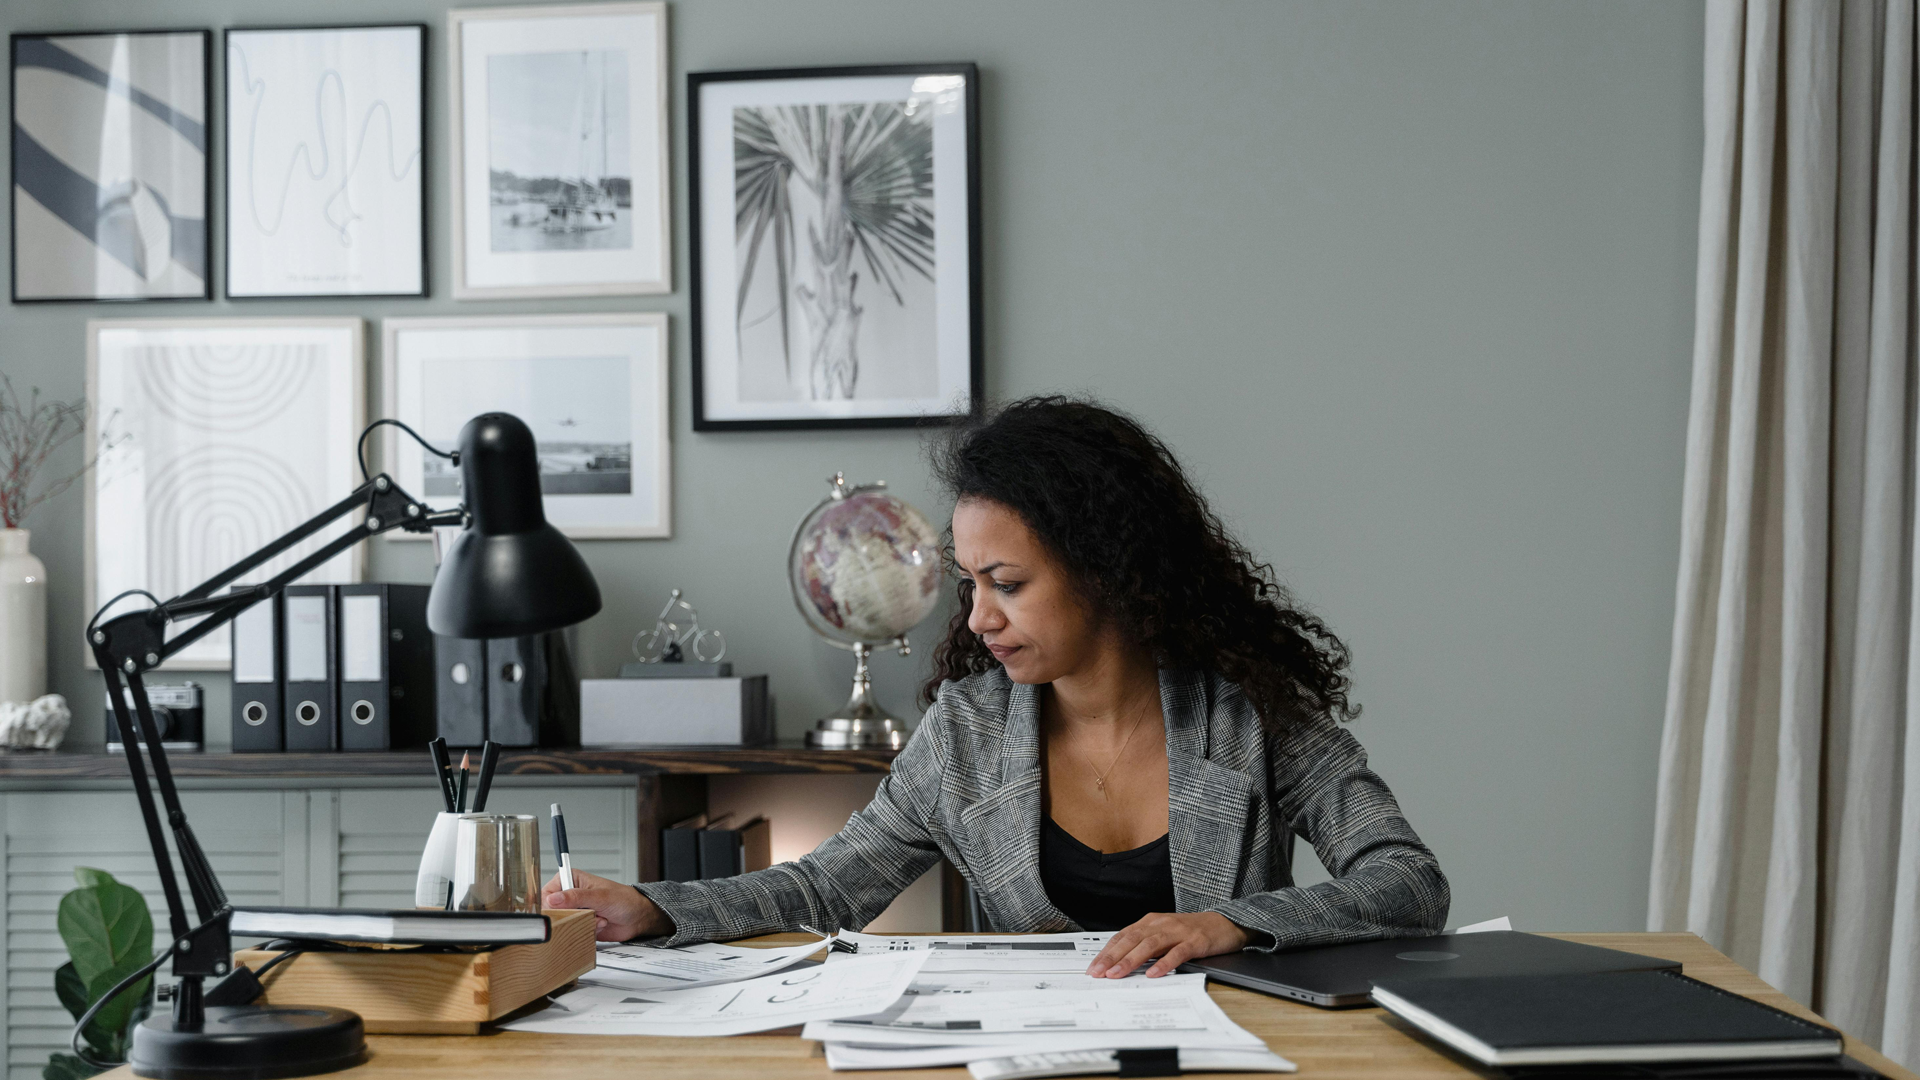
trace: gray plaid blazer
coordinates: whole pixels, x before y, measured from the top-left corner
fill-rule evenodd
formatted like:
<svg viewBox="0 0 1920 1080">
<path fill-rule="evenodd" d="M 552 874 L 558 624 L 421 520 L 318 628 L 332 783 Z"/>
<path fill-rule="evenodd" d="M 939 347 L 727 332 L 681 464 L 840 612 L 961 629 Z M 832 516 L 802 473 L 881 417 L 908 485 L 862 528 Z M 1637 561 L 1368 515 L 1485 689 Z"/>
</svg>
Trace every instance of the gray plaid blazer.
<svg viewBox="0 0 1920 1080">
<path fill-rule="evenodd" d="M 1440 932 L 1450 903 L 1448 882 L 1347 729 L 1325 719 L 1270 735 L 1238 687 L 1215 675 L 1161 671 L 1161 690 L 1169 767 L 1169 848 L 1178 911 L 1216 911 L 1253 932 L 1260 950 Z M 1048 901 L 1038 870 L 1042 778 L 1037 688 L 1014 683 L 998 668 L 944 686 L 867 807 L 852 816 L 843 830 L 795 862 L 727 879 L 637 885 L 675 921 L 676 931 L 661 944 L 728 939 L 807 927 L 862 928 L 944 855 L 971 883 L 993 928 L 1006 931 L 1061 932 L 1080 929 Z M 1335 879 L 1307 888 L 1292 885 L 1290 831 L 1309 840 Z"/>
</svg>

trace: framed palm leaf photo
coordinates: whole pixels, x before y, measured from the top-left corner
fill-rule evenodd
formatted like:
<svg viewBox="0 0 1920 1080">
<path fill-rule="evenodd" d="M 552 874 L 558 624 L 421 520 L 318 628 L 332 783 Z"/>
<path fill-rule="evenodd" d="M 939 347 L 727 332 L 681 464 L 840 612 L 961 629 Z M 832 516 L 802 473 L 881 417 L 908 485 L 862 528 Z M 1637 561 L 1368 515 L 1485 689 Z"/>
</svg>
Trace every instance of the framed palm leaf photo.
<svg viewBox="0 0 1920 1080">
<path fill-rule="evenodd" d="M 688 77 L 693 299 L 694 430 L 893 427 L 958 420 L 974 414 L 982 398 L 978 168 L 978 75 L 973 63 L 692 73 Z"/>
</svg>

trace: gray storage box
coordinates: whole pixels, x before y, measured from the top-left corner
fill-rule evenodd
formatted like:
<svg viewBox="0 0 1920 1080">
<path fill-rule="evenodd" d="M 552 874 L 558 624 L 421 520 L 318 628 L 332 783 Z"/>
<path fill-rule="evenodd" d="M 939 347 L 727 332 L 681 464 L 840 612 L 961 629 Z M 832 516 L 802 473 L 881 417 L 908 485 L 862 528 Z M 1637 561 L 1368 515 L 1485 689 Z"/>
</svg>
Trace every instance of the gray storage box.
<svg viewBox="0 0 1920 1080">
<path fill-rule="evenodd" d="M 581 747 L 588 748 L 636 746 L 754 746 L 772 742 L 773 734 L 766 675 L 741 677 L 641 678 L 585 679 L 581 681 Z"/>
</svg>

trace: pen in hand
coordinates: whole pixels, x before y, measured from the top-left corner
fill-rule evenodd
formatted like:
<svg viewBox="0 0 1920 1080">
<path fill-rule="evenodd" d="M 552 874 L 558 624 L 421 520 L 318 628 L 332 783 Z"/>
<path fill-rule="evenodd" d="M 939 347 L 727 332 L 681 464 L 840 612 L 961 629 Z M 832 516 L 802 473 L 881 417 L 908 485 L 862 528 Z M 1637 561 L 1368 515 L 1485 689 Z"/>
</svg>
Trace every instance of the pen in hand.
<svg viewBox="0 0 1920 1080">
<path fill-rule="evenodd" d="M 552 803 L 550 810 L 560 882 L 563 889 L 569 891 L 575 888 L 575 882 L 564 820 L 559 803 Z"/>
</svg>

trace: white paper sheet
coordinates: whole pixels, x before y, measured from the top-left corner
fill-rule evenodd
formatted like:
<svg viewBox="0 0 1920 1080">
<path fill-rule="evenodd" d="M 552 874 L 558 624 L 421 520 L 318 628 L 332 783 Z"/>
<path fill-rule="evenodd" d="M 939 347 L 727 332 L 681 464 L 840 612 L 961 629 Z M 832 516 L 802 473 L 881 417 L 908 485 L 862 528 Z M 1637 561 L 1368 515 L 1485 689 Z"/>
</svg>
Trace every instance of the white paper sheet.
<svg viewBox="0 0 1920 1080">
<path fill-rule="evenodd" d="M 604 943 L 599 946 L 596 969 L 580 978 L 583 983 L 643 992 L 687 989 L 744 980 L 784 970 L 818 952 L 829 940 L 825 938 L 791 947 L 755 948 L 715 943 L 701 943 L 670 949 L 620 943 Z"/>
<path fill-rule="evenodd" d="M 1449 932 L 1455 934 L 1464 934 L 1497 931 L 1509 931 L 1513 929 L 1509 916 L 1502 916 L 1497 918 L 1457 928 Z"/>
<path fill-rule="evenodd" d="M 1021 1054 L 971 1062 L 968 1067 L 974 1080 L 1027 1080 L 1031 1078 L 1118 1072 L 1119 1068 L 1110 1051 L 1083 1051 L 1060 1054 Z M 1294 1073 L 1298 1069 L 1291 1061 L 1265 1050 L 1237 1049 L 1182 1049 L 1177 1058 L 1182 1072 L 1237 1071 Z"/>
<path fill-rule="evenodd" d="M 1234 1024 L 1206 993 L 1203 975 L 1174 975 L 1158 980 L 1086 981 L 1087 986 L 986 992 L 922 993 L 941 976 L 923 970 L 910 992 L 877 1013 L 808 1023 L 801 1036 L 833 1043 L 927 1047 L 1018 1043 L 1024 1049 L 1076 1049 L 1105 1047 L 1182 1045 L 1183 1036 L 1199 1045 L 1262 1046 L 1261 1040 Z"/>
<path fill-rule="evenodd" d="M 1014 935 L 972 935 L 895 937 L 842 931 L 838 939 L 857 946 L 857 954 L 837 953 L 829 957 L 830 963 L 853 956 L 922 951 L 929 953 L 925 972 L 1037 973 L 1083 974 L 1112 936 L 1112 932 Z"/>
<path fill-rule="evenodd" d="M 522 1019 L 501 1025 L 505 1029 L 567 1034 L 682 1036 L 720 1036 L 749 1033 L 844 1016 L 866 1015 L 882 1011 L 902 996 L 925 960 L 925 952 L 904 952 L 856 958 L 847 962 L 772 974 L 741 982 L 665 992 L 623 994 L 617 1001 L 600 1000 L 599 995 L 583 1000 L 584 1008 L 570 1009 L 557 1004 Z"/>
</svg>

